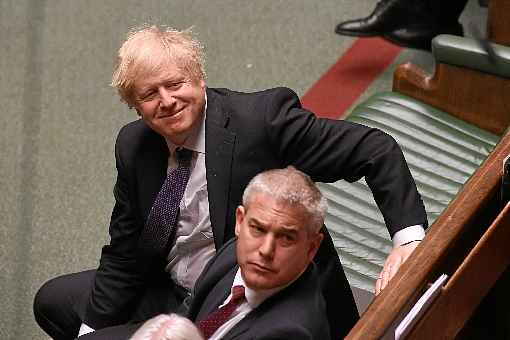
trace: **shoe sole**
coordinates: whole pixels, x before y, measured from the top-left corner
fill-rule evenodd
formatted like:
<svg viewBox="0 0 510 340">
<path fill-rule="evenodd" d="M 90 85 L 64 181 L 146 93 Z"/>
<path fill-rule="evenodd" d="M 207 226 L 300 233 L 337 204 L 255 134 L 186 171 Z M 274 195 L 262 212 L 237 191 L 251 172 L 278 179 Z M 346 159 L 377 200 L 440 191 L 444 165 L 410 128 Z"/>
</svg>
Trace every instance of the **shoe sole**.
<svg viewBox="0 0 510 340">
<path fill-rule="evenodd" d="M 370 37 L 381 36 L 385 33 L 381 32 L 373 32 L 367 33 L 355 32 L 347 31 L 335 30 L 335 33 L 339 35 L 349 36 L 356 37 Z"/>
<path fill-rule="evenodd" d="M 431 49 L 431 42 L 432 38 L 428 39 L 409 41 L 411 40 L 401 40 L 397 39 L 390 35 L 386 34 L 381 37 L 388 41 L 399 46 L 406 48 L 420 49 L 421 50 L 430 51 Z"/>
</svg>

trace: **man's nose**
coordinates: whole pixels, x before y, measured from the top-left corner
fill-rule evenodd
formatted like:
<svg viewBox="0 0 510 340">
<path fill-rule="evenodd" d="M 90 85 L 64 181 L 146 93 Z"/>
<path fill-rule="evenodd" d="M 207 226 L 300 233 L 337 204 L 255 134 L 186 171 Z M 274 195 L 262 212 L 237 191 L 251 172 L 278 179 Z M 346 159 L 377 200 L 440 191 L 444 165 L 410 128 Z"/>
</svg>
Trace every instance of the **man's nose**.
<svg viewBox="0 0 510 340">
<path fill-rule="evenodd" d="M 267 259 L 272 259 L 274 255 L 275 249 L 275 240 L 273 236 L 271 235 L 266 235 L 261 243 L 259 248 L 259 252 L 261 256 Z"/>
<path fill-rule="evenodd" d="M 175 100 L 171 92 L 169 91 L 164 87 L 160 87 L 158 90 L 160 98 L 160 106 L 163 108 L 168 108 L 174 105 L 175 104 Z"/>
</svg>

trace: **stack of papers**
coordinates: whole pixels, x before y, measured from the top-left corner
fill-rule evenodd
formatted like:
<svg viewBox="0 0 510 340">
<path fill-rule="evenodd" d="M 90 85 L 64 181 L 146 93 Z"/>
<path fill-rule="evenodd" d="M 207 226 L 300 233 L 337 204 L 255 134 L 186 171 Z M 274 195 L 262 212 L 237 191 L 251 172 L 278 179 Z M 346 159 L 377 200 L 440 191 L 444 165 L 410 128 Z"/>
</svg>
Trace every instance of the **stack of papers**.
<svg viewBox="0 0 510 340">
<path fill-rule="evenodd" d="M 400 323 L 397 327 L 395 331 L 395 340 L 400 340 L 405 338 L 412 328 L 425 312 L 430 305 L 439 294 L 445 282 L 448 277 L 446 274 L 442 274 L 430 287 L 422 296 L 416 303 L 413 307 Z"/>
</svg>

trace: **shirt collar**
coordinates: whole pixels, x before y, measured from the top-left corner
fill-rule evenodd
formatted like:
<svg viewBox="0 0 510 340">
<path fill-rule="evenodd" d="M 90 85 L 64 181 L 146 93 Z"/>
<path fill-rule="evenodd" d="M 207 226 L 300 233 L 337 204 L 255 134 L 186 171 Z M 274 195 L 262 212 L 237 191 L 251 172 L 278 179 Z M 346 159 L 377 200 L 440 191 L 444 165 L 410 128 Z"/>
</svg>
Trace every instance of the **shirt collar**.
<svg viewBox="0 0 510 340">
<path fill-rule="evenodd" d="M 241 270 L 242 269 L 238 268 L 233 282 L 232 287 L 239 285 L 243 286 L 245 289 L 245 294 L 246 300 L 251 309 L 254 309 L 264 302 L 264 301 L 277 293 L 289 285 L 290 283 L 286 285 L 270 289 L 262 290 L 264 289 L 259 289 L 255 290 L 247 287 L 241 274 Z"/>
<path fill-rule="evenodd" d="M 207 95 L 204 91 L 205 97 L 205 103 L 202 118 L 198 124 L 194 127 L 189 136 L 181 147 L 191 150 L 195 152 L 205 154 L 205 124 L 207 108 Z M 167 138 L 165 138 L 168 147 L 170 151 L 170 154 L 174 154 L 175 150 L 178 147 Z"/>
</svg>

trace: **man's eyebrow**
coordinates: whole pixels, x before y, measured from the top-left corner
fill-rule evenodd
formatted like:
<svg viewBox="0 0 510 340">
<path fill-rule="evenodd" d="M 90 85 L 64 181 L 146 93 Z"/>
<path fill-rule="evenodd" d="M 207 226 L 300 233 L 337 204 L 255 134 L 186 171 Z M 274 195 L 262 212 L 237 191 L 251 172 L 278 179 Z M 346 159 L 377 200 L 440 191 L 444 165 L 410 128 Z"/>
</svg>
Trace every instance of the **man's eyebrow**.
<svg viewBox="0 0 510 340">
<path fill-rule="evenodd" d="M 249 224 L 263 225 L 264 224 L 255 217 L 250 217 L 248 220 Z"/>
<path fill-rule="evenodd" d="M 147 85 L 138 87 L 140 88 L 135 88 L 135 93 L 139 95 L 145 94 L 146 93 L 153 89 L 156 86 L 153 84 L 149 84 Z"/>
<path fill-rule="evenodd" d="M 288 233 L 296 234 L 300 232 L 299 231 L 297 227 L 293 226 L 281 226 L 281 232 Z"/>
<path fill-rule="evenodd" d="M 173 76 L 171 77 L 169 76 L 157 82 L 154 82 L 149 84 L 143 85 L 138 89 L 140 93 L 147 92 L 147 91 L 162 85 L 170 83 L 178 83 L 186 80 L 183 76 Z"/>
</svg>

